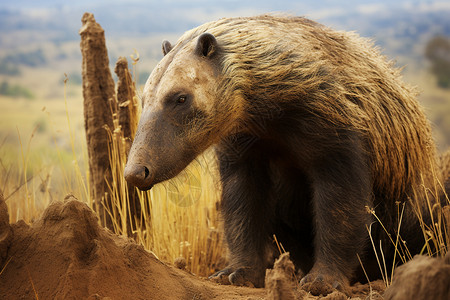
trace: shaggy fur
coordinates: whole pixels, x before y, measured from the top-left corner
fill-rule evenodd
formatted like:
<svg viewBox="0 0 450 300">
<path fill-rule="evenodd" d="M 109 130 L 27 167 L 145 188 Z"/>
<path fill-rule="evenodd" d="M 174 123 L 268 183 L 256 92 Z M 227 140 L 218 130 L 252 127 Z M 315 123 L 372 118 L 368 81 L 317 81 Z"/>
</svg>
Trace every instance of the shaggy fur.
<svg viewBox="0 0 450 300">
<path fill-rule="evenodd" d="M 357 254 L 361 258 L 372 279 L 380 274 L 372 253 L 367 230 L 372 224 L 372 235 L 377 246 L 381 240 L 387 262 L 393 254 L 390 241 L 371 213 L 375 212 L 392 236 L 397 235 L 399 215 L 402 205 L 406 203 L 400 233 L 411 253 L 418 253 L 425 243 L 416 214 L 421 209 L 424 222 L 429 222 L 424 199 L 436 200 L 430 195 L 425 195 L 426 188 L 432 188 L 437 178 L 435 150 L 429 125 L 411 87 L 404 84 L 398 71 L 373 47 L 372 43 L 352 33 L 335 31 L 304 18 L 276 16 L 260 16 L 248 18 L 231 18 L 205 24 L 185 33 L 174 47 L 165 41 L 162 48 L 166 56 L 152 74 L 146 88 L 148 94 L 159 95 L 158 82 L 171 74 L 176 77 L 179 72 L 168 71 L 171 63 L 179 67 L 186 58 L 186 68 L 213 68 L 216 91 L 211 92 L 208 87 L 207 109 L 195 98 L 191 110 L 183 120 L 183 127 L 167 124 L 165 114 L 177 118 L 162 105 L 162 111 L 146 112 L 152 119 L 141 126 L 129 157 L 150 157 L 157 161 L 163 149 L 168 149 L 170 145 L 194 145 L 169 150 L 181 157 L 180 153 L 189 153 L 177 163 L 161 161 L 158 165 L 180 169 L 210 145 L 215 144 L 219 160 L 222 189 L 221 209 L 224 221 L 226 239 L 230 252 L 230 266 L 212 276 L 214 279 L 238 285 L 251 283 L 257 286 L 264 285 L 264 271 L 273 261 L 274 249 L 273 234 L 290 253 L 296 267 L 306 274 L 301 283 L 305 286 L 325 283 L 344 290 L 351 279 L 359 279 Z M 160 128 L 165 128 L 164 134 L 172 136 L 172 131 L 181 132 L 171 140 L 158 137 L 159 144 L 166 140 L 168 145 L 144 145 L 149 132 L 161 136 Z M 147 175 L 127 176 L 144 187 L 154 183 L 149 180 Z M 143 112 L 161 101 L 147 97 Z M 170 78 L 164 86 L 173 81 L 174 89 L 181 78 Z M 150 150 L 152 155 L 134 153 Z M 136 159 L 138 167 L 146 162 Z"/>
<path fill-rule="evenodd" d="M 367 149 L 371 156 L 371 165 L 375 180 L 375 188 L 390 198 L 400 198 L 422 184 L 421 175 L 425 175 L 426 184 L 431 179 L 428 175 L 435 164 L 435 148 L 429 123 L 416 99 L 416 93 L 413 88 L 402 82 L 400 72 L 373 46 L 372 42 L 353 33 L 335 31 L 305 18 L 297 17 L 281 17 L 267 15 L 251 18 L 227 18 L 205 24 L 185 33 L 180 39 L 181 43 L 192 40 L 205 32 L 212 33 L 218 39 L 223 55 L 220 68 L 223 75 L 218 92 L 225 106 L 230 102 L 245 108 L 228 108 L 231 121 L 236 119 L 236 111 L 240 114 L 251 106 L 263 106 L 262 110 L 267 111 L 267 106 L 276 109 L 280 102 L 290 102 L 314 116 L 314 126 L 333 129 L 349 128 L 362 134 L 367 143 Z M 240 115 L 240 121 L 246 123 L 248 116 Z"/>
</svg>

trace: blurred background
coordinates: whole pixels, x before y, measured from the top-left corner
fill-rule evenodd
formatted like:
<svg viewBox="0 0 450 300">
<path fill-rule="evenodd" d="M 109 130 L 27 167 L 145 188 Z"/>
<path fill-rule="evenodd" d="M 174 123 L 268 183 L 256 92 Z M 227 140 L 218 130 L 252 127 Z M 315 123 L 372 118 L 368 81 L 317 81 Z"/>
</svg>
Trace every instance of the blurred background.
<svg viewBox="0 0 450 300">
<path fill-rule="evenodd" d="M 398 67 L 402 67 L 405 81 L 417 86 L 421 94 L 419 98 L 432 122 L 435 139 L 441 152 L 450 146 L 450 0 L 356 0 L 338 1 L 326 0 L 278 1 L 262 0 L 255 1 L 239 0 L 168 0 L 153 1 L 137 0 L 80 0 L 76 1 L 50 0 L 16 0 L 0 2 L 0 172 L 9 176 L 0 177 L 0 188 L 5 189 L 6 182 L 17 181 L 18 188 L 32 176 L 40 176 L 40 184 L 49 185 L 49 179 L 60 177 L 52 174 L 54 166 L 70 168 L 75 164 L 80 164 L 83 173 L 85 152 L 84 128 L 82 113 L 81 61 L 79 29 L 83 12 L 91 12 L 105 31 L 111 67 L 120 55 L 127 57 L 137 82 L 137 89 L 141 89 L 152 69 L 161 58 L 161 40 L 167 39 L 173 42 L 185 31 L 206 22 L 224 17 L 253 15 L 278 12 L 304 16 L 339 30 L 356 31 L 362 36 L 372 39 L 388 58 L 395 61 Z M 131 64 L 131 56 L 139 59 L 135 65 Z M 14 192 L 14 187 L 9 187 L 9 193 Z"/>
</svg>

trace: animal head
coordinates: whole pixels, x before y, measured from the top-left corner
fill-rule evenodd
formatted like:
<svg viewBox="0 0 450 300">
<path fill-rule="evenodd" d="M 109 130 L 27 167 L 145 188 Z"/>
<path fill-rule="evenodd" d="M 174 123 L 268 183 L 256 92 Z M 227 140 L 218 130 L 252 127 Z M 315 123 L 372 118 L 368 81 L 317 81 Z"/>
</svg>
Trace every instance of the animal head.
<svg viewBox="0 0 450 300">
<path fill-rule="evenodd" d="M 149 189 L 155 184 L 175 176 L 215 141 L 224 127 L 226 120 L 216 117 L 221 112 L 220 101 L 218 94 L 218 81 L 220 81 L 220 50 L 216 39 L 212 34 L 204 33 L 189 40 L 182 40 L 174 47 L 167 41 L 163 41 L 162 48 L 164 57 L 152 72 L 144 88 L 142 113 L 135 138 L 132 145 L 124 174 L 127 181 L 141 189 Z"/>
</svg>

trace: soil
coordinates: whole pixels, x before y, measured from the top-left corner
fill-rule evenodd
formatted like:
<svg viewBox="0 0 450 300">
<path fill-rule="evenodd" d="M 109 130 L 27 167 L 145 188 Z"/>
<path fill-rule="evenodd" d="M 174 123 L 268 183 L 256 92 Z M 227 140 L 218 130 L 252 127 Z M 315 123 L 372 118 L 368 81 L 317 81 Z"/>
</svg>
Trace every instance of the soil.
<svg viewBox="0 0 450 300">
<path fill-rule="evenodd" d="M 392 284 L 386 291 L 385 296 L 385 300 L 416 299 L 450 299 L 450 252 L 443 258 L 433 258 L 425 256 L 417 256 L 411 261 L 397 268 L 395 271 Z"/>
<path fill-rule="evenodd" d="M 221 285 L 193 275 L 184 270 L 183 260 L 176 262 L 177 267 L 160 261 L 151 253 L 130 239 L 117 235 L 98 225 L 98 220 L 90 208 L 70 195 L 62 201 L 52 203 L 38 220 L 29 225 L 22 221 L 9 225 L 7 207 L 0 195 L 0 299 L 190 299 L 244 299 L 248 300 L 267 299 L 309 299 L 349 299 L 345 294 L 335 291 L 325 297 L 315 297 L 298 288 L 298 280 L 294 273 L 294 267 L 287 254 L 280 256 L 273 269 L 266 272 L 266 289 Z M 427 279 L 418 275 L 431 270 L 437 274 L 432 278 L 437 283 L 429 287 L 435 290 L 441 287 L 440 291 L 448 294 L 450 265 L 438 260 L 422 257 L 418 259 L 420 267 L 409 268 L 410 263 L 398 268 L 399 279 L 395 279 L 391 288 L 410 288 L 415 285 L 407 278 L 411 278 L 420 283 L 419 291 L 423 289 Z M 357 284 L 351 287 L 351 299 L 383 299 L 384 285 L 380 280 L 370 284 Z M 390 293 L 388 288 L 387 294 L 402 295 L 395 290 Z M 386 299 L 410 299 L 412 298 L 390 297 Z M 442 270 L 436 270 L 440 266 L 447 266 Z M 444 276 L 442 280 L 436 280 L 440 276 Z M 427 288 L 427 295 L 432 292 Z M 427 299 L 442 299 L 433 297 Z"/>
</svg>

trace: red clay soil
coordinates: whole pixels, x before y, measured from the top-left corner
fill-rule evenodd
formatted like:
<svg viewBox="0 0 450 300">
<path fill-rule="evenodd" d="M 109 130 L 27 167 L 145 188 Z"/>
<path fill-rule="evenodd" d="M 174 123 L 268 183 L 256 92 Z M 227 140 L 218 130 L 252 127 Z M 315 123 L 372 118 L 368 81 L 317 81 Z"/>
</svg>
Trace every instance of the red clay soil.
<svg viewBox="0 0 450 300">
<path fill-rule="evenodd" d="M 72 196 L 67 196 L 64 201 L 51 204 L 39 219 L 31 225 L 20 222 L 10 225 L 8 221 L 7 207 L 0 195 L 0 299 L 190 299 L 244 299 L 248 300 L 267 299 L 349 299 L 337 290 L 325 297 L 315 297 L 299 289 L 293 274 L 294 268 L 287 255 L 280 257 L 273 269 L 267 271 L 265 289 L 219 285 L 159 261 L 155 256 L 131 240 L 114 234 L 98 225 L 97 219 L 89 207 Z M 352 299 L 383 299 L 380 294 L 384 289 L 383 283 L 379 281 L 371 283 L 371 290 L 368 284 L 352 286 Z M 449 274 L 445 270 L 438 274 Z M 391 297 L 390 299 L 412 299 Z M 450 266 L 440 262 L 437 264 Z"/>
</svg>

